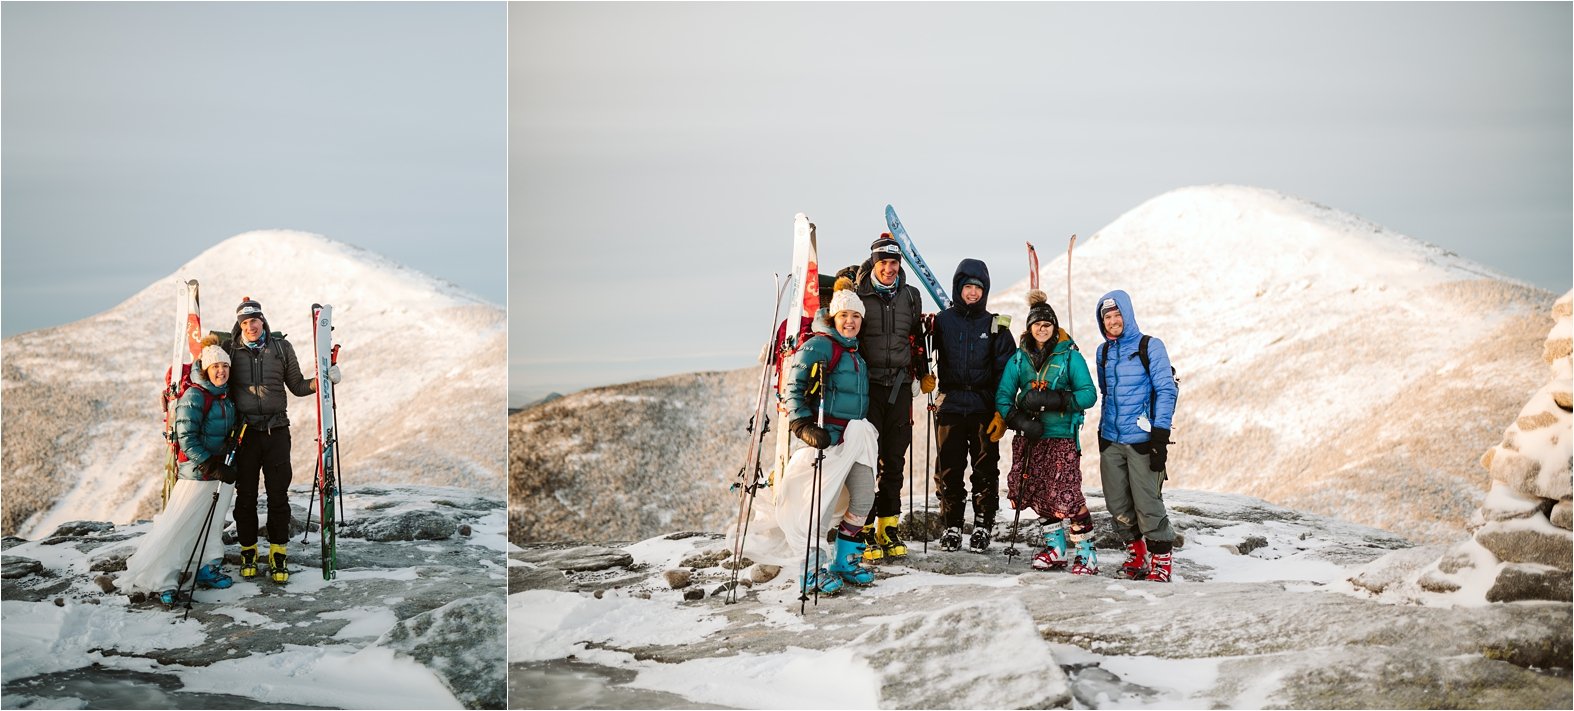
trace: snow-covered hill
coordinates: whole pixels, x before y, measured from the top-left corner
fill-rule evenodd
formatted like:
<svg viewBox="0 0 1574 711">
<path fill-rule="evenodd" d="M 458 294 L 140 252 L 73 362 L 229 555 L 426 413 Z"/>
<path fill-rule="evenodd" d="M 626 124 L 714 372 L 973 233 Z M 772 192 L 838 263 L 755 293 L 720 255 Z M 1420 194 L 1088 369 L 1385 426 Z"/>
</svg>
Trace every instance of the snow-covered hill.
<svg viewBox="0 0 1574 711">
<path fill-rule="evenodd" d="M 1457 538 L 1486 488 L 1476 461 L 1539 383 L 1539 355 L 1554 294 L 1504 278 L 1457 256 L 1336 210 L 1266 190 L 1228 185 L 1178 189 L 1140 205 L 1079 244 L 1073 259 L 1073 309 L 1065 307 L 1065 254 L 1042 263 L 1042 284 L 1063 323 L 1073 329 L 1091 366 L 1099 335 L 1093 319 L 1095 299 L 1115 288 L 1131 293 L 1141 330 L 1165 340 L 1182 382 L 1168 485 L 1251 495 L 1290 507 L 1380 527 L 1415 540 Z M 739 466 L 754 367 L 723 373 L 702 373 L 584 391 L 510 417 L 511 501 L 527 503 L 514 513 L 513 541 L 562 540 L 586 526 L 604 530 L 611 539 L 636 540 L 679 526 L 721 531 L 733 501 L 726 489 Z M 989 305 L 1023 323 L 1026 285 L 1008 265 L 991 265 L 996 288 Z M 1094 425 L 1083 428 L 1085 486 L 1100 487 Z M 922 500 L 926 441 L 923 409 L 915 408 L 916 487 Z M 952 268 L 934 264 L 948 285 Z"/>
<path fill-rule="evenodd" d="M 201 282 L 203 327 L 229 332 L 237 305 L 246 295 L 260 301 L 273 329 L 287 333 L 302 359 L 305 377 L 315 376 L 311 360 L 310 304 L 332 304 L 344 381 L 337 391 L 344 483 L 349 490 L 368 482 L 399 482 L 459 486 L 496 494 L 503 492 L 506 314 L 499 306 L 365 250 L 316 235 L 289 231 L 260 231 L 238 235 L 212 247 L 116 307 L 71 324 L 16 335 L 3 341 L 4 533 L 32 537 L 68 520 L 89 519 L 124 523 L 150 515 L 158 505 L 164 450 L 157 394 L 170 358 L 177 284 L 193 278 Z M 315 404 L 310 398 L 290 398 L 295 483 L 309 482 L 314 470 Z"/>
<path fill-rule="evenodd" d="M 338 576 L 325 582 L 318 568 L 317 537 L 290 558 L 294 574 L 284 588 L 260 577 L 223 590 L 198 589 L 189 615 L 182 604 L 169 609 L 139 593 L 117 590 L 115 579 L 151 525 L 79 521 L 48 532 L 38 541 L 4 538 L 3 581 L 4 666 L 1 678 L 5 708 L 503 708 L 505 700 L 504 500 L 444 486 L 364 486 L 338 539 Z M 294 506 L 298 537 L 307 512 Z M 228 572 L 233 576 L 239 555 L 231 548 Z M 308 492 L 297 486 L 292 498 L 303 502 Z"/>
<path fill-rule="evenodd" d="M 616 708 L 692 708 L 705 704 L 749 708 L 1568 708 L 1571 606 L 1566 602 L 1524 601 L 1477 607 L 1453 595 L 1424 593 L 1418 604 L 1396 604 L 1371 592 L 1375 580 L 1438 548 L 1418 549 L 1388 532 L 1280 508 L 1248 497 L 1180 489 L 1168 492 L 1173 519 L 1186 538 L 1176 550 L 1174 583 L 1117 580 L 1118 543 L 1100 540 L 1103 574 L 1092 577 L 1031 570 L 1023 556 L 1008 564 L 998 539 L 988 555 L 914 547 L 906 564 L 881 564 L 875 584 L 809 603 L 801 615 L 795 571 L 746 567 L 735 605 L 727 603 L 729 547 L 719 534 L 685 531 L 626 545 L 530 545 L 510 551 L 510 686 L 531 692 L 532 705 Z M 1029 554 L 1043 538 L 1031 514 L 1021 525 Z M 1088 496 L 1099 530 L 1107 530 L 1107 515 L 1096 489 Z"/>
</svg>

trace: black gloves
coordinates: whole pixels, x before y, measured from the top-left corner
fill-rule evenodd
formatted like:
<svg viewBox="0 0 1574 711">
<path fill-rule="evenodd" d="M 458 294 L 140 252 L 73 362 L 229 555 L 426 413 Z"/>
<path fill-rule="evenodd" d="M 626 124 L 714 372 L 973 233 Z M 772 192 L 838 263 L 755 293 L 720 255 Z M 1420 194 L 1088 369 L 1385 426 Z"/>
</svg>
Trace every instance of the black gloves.
<svg viewBox="0 0 1574 711">
<path fill-rule="evenodd" d="M 1150 441 L 1151 451 L 1149 457 L 1150 469 L 1155 472 L 1166 472 L 1167 458 L 1167 448 L 1169 443 L 1170 433 L 1169 429 L 1154 427 L 1151 431 Z"/>
<path fill-rule="evenodd" d="M 224 464 L 220 457 L 214 456 L 199 464 L 198 468 L 206 480 L 216 479 L 224 483 L 233 484 L 237 481 L 236 470 L 232 467 Z"/>
<path fill-rule="evenodd" d="M 817 425 L 812 418 L 804 417 L 790 423 L 789 428 L 794 434 L 810 446 L 822 450 L 828 448 L 831 444 L 831 437 L 827 430 Z"/>
<path fill-rule="evenodd" d="M 1042 438 L 1044 428 L 1043 423 L 1038 420 L 1036 416 L 1027 413 L 1019 409 L 1013 409 L 1008 415 L 1006 421 L 1008 426 L 1025 436 L 1035 439 Z"/>
<path fill-rule="evenodd" d="M 1075 409 L 1075 402 L 1070 392 L 1061 390 L 1047 390 L 1029 389 L 1023 393 L 1019 399 L 1019 407 L 1029 413 L 1038 413 L 1048 411 L 1063 412 Z"/>
</svg>

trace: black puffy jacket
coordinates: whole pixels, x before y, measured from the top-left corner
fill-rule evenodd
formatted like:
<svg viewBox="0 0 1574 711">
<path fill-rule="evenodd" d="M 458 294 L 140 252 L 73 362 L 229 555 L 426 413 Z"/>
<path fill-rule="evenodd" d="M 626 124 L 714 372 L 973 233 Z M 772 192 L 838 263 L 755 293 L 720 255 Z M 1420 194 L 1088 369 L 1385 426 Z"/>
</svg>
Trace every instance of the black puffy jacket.
<svg viewBox="0 0 1574 711">
<path fill-rule="evenodd" d="M 915 341 L 923 338 L 921 296 L 917 288 L 905 283 L 905 271 L 899 271 L 893 292 L 888 296 L 875 289 L 871 261 L 865 260 L 858 270 L 856 293 L 861 297 L 866 311 L 859 335 L 860 351 L 870 367 L 870 383 L 886 387 L 910 383 L 913 377 L 928 374 L 928 361 L 914 357 Z"/>
<path fill-rule="evenodd" d="M 1016 347 L 1008 326 L 996 325 L 996 316 L 987 310 L 990 282 L 987 265 L 977 259 L 964 259 L 959 264 L 953 278 L 953 305 L 936 316 L 934 324 L 934 346 L 937 352 L 939 411 L 943 413 L 966 414 L 988 413 L 994 410 L 994 398 L 1001 376 Z M 967 277 L 982 281 L 984 294 L 976 304 L 968 305 L 961 300 L 962 283 Z"/>
<path fill-rule="evenodd" d="M 237 325 L 224 345 L 232 360 L 229 392 L 241 421 L 249 424 L 250 428 L 267 430 L 289 426 L 286 390 L 302 398 L 313 394 L 311 380 L 303 376 L 294 348 L 282 334 L 268 331 L 264 320 L 266 336 L 260 349 L 251 349 L 244 345 Z"/>
</svg>

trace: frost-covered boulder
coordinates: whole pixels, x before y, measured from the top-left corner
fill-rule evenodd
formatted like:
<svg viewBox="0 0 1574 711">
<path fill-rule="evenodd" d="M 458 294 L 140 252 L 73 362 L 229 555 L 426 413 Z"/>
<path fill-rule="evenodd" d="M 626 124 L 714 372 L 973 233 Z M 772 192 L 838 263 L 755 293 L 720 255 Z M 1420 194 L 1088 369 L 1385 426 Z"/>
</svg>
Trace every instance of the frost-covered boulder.
<svg viewBox="0 0 1574 711">
<path fill-rule="evenodd" d="M 1574 450 L 1571 440 L 1571 378 L 1571 307 L 1574 303 L 1574 291 L 1556 301 L 1551 315 L 1554 322 L 1543 347 L 1543 359 L 1550 368 L 1550 379 L 1534 393 L 1505 433 L 1502 442 L 1488 450 L 1480 460 L 1491 476 L 1488 493 L 1471 520 L 1472 537 L 1455 546 L 1414 578 L 1420 589 L 1436 593 L 1459 593 L 1460 601 L 1473 603 L 1524 600 L 1570 601 L 1574 551 L 1570 504 Z"/>
<path fill-rule="evenodd" d="M 436 510 L 407 510 L 386 514 L 379 513 L 360 516 L 351 520 L 342 531 L 342 535 L 365 538 L 370 541 L 446 540 L 456 533 L 459 523 L 451 516 Z"/>
<path fill-rule="evenodd" d="M 633 564 L 633 556 L 619 549 L 588 545 L 563 548 L 551 549 L 531 549 L 512 554 L 515 560 L 549 567 L 566 572 L 603 570 L 616 567 L 626 567 Z"/>
<path fill-rule="evenodd" d="M 503 635 L 477 632 L 506 629 L 507 603 L 501 592 L 456 600 L 441 607 L 399 622 L 375 642 L 375 646 L 387 648 L 413 658 L 437 674 L 466 708 L 502 708 L 506 707 L 505 644 Z"/>
</svg>

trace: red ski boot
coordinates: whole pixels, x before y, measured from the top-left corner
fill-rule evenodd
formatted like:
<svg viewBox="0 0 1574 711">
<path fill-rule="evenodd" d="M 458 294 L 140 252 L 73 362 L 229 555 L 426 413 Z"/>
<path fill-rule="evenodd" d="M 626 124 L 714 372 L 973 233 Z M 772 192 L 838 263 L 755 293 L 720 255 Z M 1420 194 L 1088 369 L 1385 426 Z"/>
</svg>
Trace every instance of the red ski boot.
<svg viewBox="0 0 1574 711">
<path fill-rule="evenodd" d="M 1153 554 L 1150 559 L 1150 564 L 1146 580 L 1153 582 L 1162 582 L 1167 583 L 1171 581 L 1171 573 L 1172 557 L 1170 553 Z"/>
<path fill-rule="evenodd" d="M 1140 537 L 1135 540 L 1126 544 L 1128 556 L 1119 568 L 1118 572 L 1120 576 L 1135 580 L 1145 579 L 1148 573 L 1147 566 L 1148 553 L 1145 539 Z"/>
</svg>

